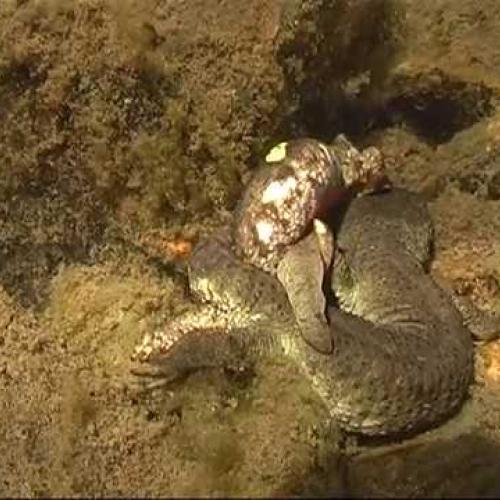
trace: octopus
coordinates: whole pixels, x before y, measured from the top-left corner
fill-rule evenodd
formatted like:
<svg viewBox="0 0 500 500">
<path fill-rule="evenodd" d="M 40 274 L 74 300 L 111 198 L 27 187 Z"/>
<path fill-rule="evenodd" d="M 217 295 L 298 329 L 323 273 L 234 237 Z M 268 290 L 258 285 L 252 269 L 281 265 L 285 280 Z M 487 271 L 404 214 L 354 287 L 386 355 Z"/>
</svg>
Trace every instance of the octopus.
<svg viewBox="0 0 500 500">
<path fill-rule="evenodd" d="M 315 139 L 300 139 L 277 145 L 266 155 L 266 162 L 272 165 L 272 170 L 264 167 L 255 175 L 245 191 L 243 198 L 236 211 L 235 222 L 235 238 L 236 252 L 243 260 L 271 273 L 276 273 L 277 267 L 287 248 L 303 237 L 314 218 L 320 217 L 326 200 L 343 190 L 358 190 L 365 193 L 380 189 L 387 181 L 385 174 L 383 156 L 379 150 L 372 147 L 360 152 L 341 134 L 331 147 Z"/>
<path fill-rule="evenodd" d="M 316 262 L 311 274 L 289 272 L 286 265 L 280 265 L 287 250 L 312 229 L 313 220 L 317 222 L 347 193 L 365 194 L 384 189 L 388 185 L 383 154 L 377 149 L 370 147 L 360 152 L 341 134 L 331 146 L 311 138 L 299 139 L 278 144 L 266 156 L 267 165 L 260 169 L 249 184 L 236 211 L 234 227 L 234 248 L 236 255 L 244 261 L 277 277 L 286 289 L 305 341 L 321 352 L 331 353 L 333 346 L 325 310 L 326 302 L 322 300 L 321 279 L 332 262 L 334 250 L 333 241 L 327 237 L 319 238 L 322 245 L 322 259 Z M 298 292 L 304 287 L 315 291 L 317 307 L 313 310 L 303 307 L 301 298 L 303 294 Z"/>
<path fill-rule="evenodd" d="M 339 221 L 336 213 L 326 214 L 325 222 L 313 218 L 311 231 L 296 241 L 294 233 L 283 228 L 283 234 L 295 241 L 280 249 L 278 259 L 261 251 L 238 249 L 238 236 L 231 238 L 231 232 L 223 231 L 199 243 L 191 255 L 188 277 L 190 291 L 199 304 L 197 309 L 176 317 L 162 329 L 147 335 L 136 349 L 133 373 L 166 384 L 199 369 L 210 367 L 239 367 L 254 363 L 265 357 L 284 356 L 297 365 L 328 409 L 331 419 L 347 432 L 369 436 L 398 436 L 422 431 L 438 424 L 459 410 L 468 393 L 473 377 L 473 345 L 471 333 L 453 299 L 433 281 L 426 271 L 433 235 L 432 223 L 423 199 L 408 191 L 394 189 L 355 197 Z M 305 317 L 310 319 L 317 314 L 322 325 L 324 316 L 333 348 L 329 353 L 322 352 L 306 341 L 308 328 L 316 331 L 315 321 L 297 321 L 297 311 L 306 311 Z M 320 192 L 324 182 L 355 185 L 342 172 L 342 160 L 332 167 L 334 154 L 313 147 L 311 151 L 329 168 L 330 181 L 319 180 L 311 192 Z M 328 297 L 320 288 L 325 274 L 330 275 L 329 288 L 337 303 L 324 305 Z M 327 269 L 333 238 L 331 226 L 335 228 L 335 257 Z M 474 334 L 483 338 L 494 335 L 491 330 L 476 328 Z M 241 206 L 252 207 L 254 187 Z M 317 198 L 312 198 L 312 217 L 318 211 Z M 259 219 L 251 215 L 248 226 L 256 228 Z M 274 212 L 262 212 L 272 219 Z M 238 219 L 245 220 L 246 212 Z"/>
</svg>

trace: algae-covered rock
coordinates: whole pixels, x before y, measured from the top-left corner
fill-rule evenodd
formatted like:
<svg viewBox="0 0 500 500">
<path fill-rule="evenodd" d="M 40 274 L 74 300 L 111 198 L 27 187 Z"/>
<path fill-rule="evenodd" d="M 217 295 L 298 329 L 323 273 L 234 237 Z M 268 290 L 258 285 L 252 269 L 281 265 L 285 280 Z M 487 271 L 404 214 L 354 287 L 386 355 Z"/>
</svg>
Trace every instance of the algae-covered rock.
<svg viewBox="0 0 500 500">
<path fill-rule="evenodd" d="M 402 451 L 388 447 L 378 459 L 363 449 L 350 450 L 325 423 L 326 413 L 297 373 L 287 364 L 258 365 L 254 373 L 199 373 L 180 384 L 141 398 L 130 390 L 127 353 L 147 329 L 159 328 L 173 315 L 191 306 L 185 297 L 180 253 L 217 225 L 235 205 L 255 166 L 276 141 L 307 135 L 328 141 L 342 131 L 358 146 L 376 145 L 393 159 L 389 172 L 395 183 L 428 194 L 436 227 L 436 255 L 431 270 L 441 281 L 490 311 L 499 310 L 499 252 L 498 122 L 500 14 L 496 0 L 187 0 L 6 0 L 0 3 L 0 429 L 0 494 L 4 496 L 129 495 L 246 495 L 439 494 L 462 492 L 472 495 L 490 494 L 496 485 L 492 470 L 498 470 L 498 391 L 491 349 L 478 350 L 478 383 L 474 388 L 476 427 L 462 441 L 439 433 Z M 442 468 L 432 466 L 443 453 Z"/>
</svg>

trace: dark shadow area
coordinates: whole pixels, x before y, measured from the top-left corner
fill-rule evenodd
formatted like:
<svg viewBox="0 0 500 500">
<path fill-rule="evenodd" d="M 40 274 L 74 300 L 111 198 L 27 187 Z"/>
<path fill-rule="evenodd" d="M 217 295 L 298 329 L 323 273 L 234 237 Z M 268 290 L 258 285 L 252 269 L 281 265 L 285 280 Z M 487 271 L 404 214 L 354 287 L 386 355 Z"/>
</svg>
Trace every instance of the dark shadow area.
<svg viewBox="0 0 500 500">
<path fill-rule="evenodd" d="M 365 128 L 367 118 L 359 109 L 355 112 L 349 108 L 360 107 L 357 99 L 351 100 L 344 86 L 351 79 L 367 74 L 372 82 L 379 82 L 385 79 L 397 49 L 403 14 L 400 3 L 389 0 L 371 0 L 367 2 L 354 3 L 345 1 L 322 2 L 320 8 L 310 11 L 303 5 L 299 14 L 288 21 L 297 23 L 299 28 L 295 30 L 293 39 L 281 41 L 277 57 L 285 75 L 286 85 L 283 99 L 290 111 L 278 126 L 276 135 L 285 137 L 312 136 L 328 141 L 341 132 L 353 135 Z"/>
<path fill-rule="evenodd" d="M 95 250 L 103 243 L 108 221 L 106 210 L 92 192 L 92 187 L 81 178 L 68 179 L 58 175 L 51 168 L 41 169 L 40 175 L 33 178 L 24 177 L 17 188 L 6 190 L 8 194 L 6 199 L 0 201 L 0 285 L 24 307 L 40 305 L 46 297 L 51 279 L 57 271 L 61 263 L 92 263 Z"/>
<path fill-rule="evenodd" d="M 391 126 L 400 124 L 408 127 L 425 142 L 431 145 L 437 145 L 447 142 L 458 132 L 470 127 L 485 117 L 492 115 L 495 109 L 493 102 L 494 96 L 493 90 L 483 85 L 456 80 L 437 71 L 420 75 L 415 78 L 403 78 L 394 82 L 395 92 L 390 96 L 377 121 L 377 127 Z"/>
<path fill-rule="evenodd" d="M 361 451 L 357 456 L 330 457 L 325 463 L 325 467 L 313 473 L 303 480 L 303 487 L 298 495 L 302 497 L 335 497 L 364 498 L 370 497 L 405 498 L 497 498 L 500 493 L 500 447 L 482 435 L 477 434 L 459 435 L 456 439 L 441 439 L 426 443 L 409 443 L 402 447 L 386 447 L 375 453 Z"/>
<path fill-rule="evenodd" d="M 425 74 L 388 83 L 386 87 L 376 88 L 368 83 L 354 95 L 341 88 L 327 88 L 320 92 L 316 89 L 314 93 L 304 89 L 301 95 L 301 105 L 291 118 L 291 127 L 300 131 L 302 135 L 318 137 L 328 141 L 332 140 L 336 134 L 342 132 L 355 139 L 361 140 L 368 132 L 395 126 L 405 126 L 427 144 L 434 146 L 448 142 L 455 134 L 472 126 L 484 118 L 492 115 L 495 111 L 494 100 L 496 96 L 493 90 L 483 85 L 454 80 L 442 73 L 436 80 L 432 74 Z"/>
<path fill-rule="evenodd" d="M 296 30 L 294 39 L 281 43 L 278 58 L 286 77 L 285 102 L 289 103 L 290 112 L 278 126 L 276 136 L 283 137 L 311 136 L 330 141 L 339 133 L 344 133 L 354 140 L 361 141 L 370 131 L 396 126 L 407 127 L 431 147 L 447 142 L 458 132 L 468 128 L 494 112 L 495 91 L 481 83 L 473 83 L 457 79 L 436 68 L 394 70 L 394 63 L 399 41 L 404 36 L 403 5 L 387 0 L 372 0 L 369 7 L 363 11 L 364 17 L 359 16 L 357 10 L 345 2 L 324 2 L 319 12 L 303 12 L 299 24 L 303 29 Z M 307 26 L 315 25 L 315 31 L 307 31 Z"/>
</svg>

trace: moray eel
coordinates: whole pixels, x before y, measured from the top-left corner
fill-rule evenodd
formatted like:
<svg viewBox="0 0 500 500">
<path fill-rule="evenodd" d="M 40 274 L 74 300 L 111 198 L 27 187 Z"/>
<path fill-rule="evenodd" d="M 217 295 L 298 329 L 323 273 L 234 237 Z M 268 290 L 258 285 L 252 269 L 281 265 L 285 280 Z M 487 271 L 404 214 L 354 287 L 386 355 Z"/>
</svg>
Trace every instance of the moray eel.
<svg viewBox="0 0 500 500">
<path fill-rule="evenodd" d="M 289 248 L 310 232 L 313 219 L 319 217 L 329 201 L 339 198 L 347 191 L 363 193 L 379 189 L 387 183 L 383 156 L 378 149 L 371 147 L 360 152 L 341 134 L 330 146 L 311 138 L 298 139 L 280 144 L 273 148 L 266 157 L 267 164 L 256 173 L 244 192 L 244 196 L 236 209 L 234 227 L 234 249 L 237 256 L 242 260 L 276 276 L 286 289 L 304 340 L 320 352 L 330 353 L 332 349 L 332 340 L 325 312 L 325 302 L 321 301 L 323 277 L 331 262 L 333 255 L 333 244 L 327 244 L 323 261 L 314 262 L 310 273 L 288 273 L 288 266 L 279 266 Z M 313 309 L 303 307 L 303 287 L 315 296 L 317 307 Z M 303 286 L 299 287 L 299 280 Z"/>
<path fill-rule="evenodd" d="M 313 389 L 323 400 L 333 421 L 347 432 L 369 436 L 396 436 L 415 433 L 437 425 L 458 410 L 466 397 L 473 377 L 473 346 L 471 336 L 451 300 L 426 272 L 425 265 L 430 256 L 432 224 L 424 202 L 418 195 L 402 190 L 360 197 L 351 203 L 336 233 L 337 252 L 332 271 L 332 287 L 340 307 L 329 307 L 328 312 L 334 347 L 333 354 L 323 355 L 303 341 L 285 290 L 275 277 L 241 261 L 234 254 L 225 234 L 202 242 L 192 255 L 189 276 L 190 290 L 202 303 L 198 309 L 176 318 L 162 330 L 146 336 L 137 350 L 134 374 L 160 377 L 163 382 L 174 380 L 202 367 L 239 366 L 269 356 L 284 356 L 293 361 L 310 381 Z M 322 258 L 314 231 L 304 238 L 310 242 L 309 259 Z M 300 265 L 296 272 L 304 272 L 304 265 L 292 253 L 290 268 Z"/>
</svg>

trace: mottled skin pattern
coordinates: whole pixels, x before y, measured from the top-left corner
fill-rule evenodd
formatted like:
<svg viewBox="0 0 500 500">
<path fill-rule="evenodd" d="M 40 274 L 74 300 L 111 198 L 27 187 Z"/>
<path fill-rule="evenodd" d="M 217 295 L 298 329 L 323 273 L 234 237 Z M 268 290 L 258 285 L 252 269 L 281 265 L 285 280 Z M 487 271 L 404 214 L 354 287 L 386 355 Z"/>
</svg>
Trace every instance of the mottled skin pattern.
<svg viewBox="0 0 500 500">
<path fill-rule="evenodd" d="M 432 226 L 423 201 L 416 194 L 395 190 L 388 193 L 362 197 L 352 202 L 337 234 L 338 251 L 332 274 L 333 288 L 342 310 L 332 307 L 328 310 L 335 351 L 330 356 L 319 353 L 303 341 L 284 289 L 274 277 L 239 261 L 232 252 L 224 234 L 203 244 L 194 251 L 191 262 L 190 286 L 194 294 L 204 303 L 195 314 L 190 313 L 173 321 L 167 329 L 145 339 L 137 354 L 140 363 L 135 373 L 160 376 L 164 381 L 173 380 L 199 368 L 213 366 L 237 366 L 266 356 L 283 355 L 295 362 L 327 406 L 332 418 L 346 431 L 371 436 L 386 436 L 417 432 L 436 425 L 457 410 L 466 396 L 473 374 L 473 348 L 470 334 L 450 299 L 433 281 L 424 269 L 432 237 Z M 317 238 L 312 232 L 305 239 Z"/>
<path fill-rule="evenodd" d="M 275 274 L 278 265 L 287 248 L 305 235 L 320 206 L 323 197 L 328 189 L 342 190 L 350 188 L 365 192 L 377 189 L 377 185 L 385 181 L 384 160 L 380 151 L 372 147 L 361 152 L 354 148 L 344 136 L 340 134 L 331 146 L 314 139 L 298 139 L 279 144 L 267 156 L 268 165 L 260 169 L 248 185 L 236 211 L 234 228 L 235 252 L 242 260 L 270 273 Z M 263 229 L 259 235 L 259 225 L 268 228 L 269 234 Z"/>
<path fill-rule="evenodd" d="M 343 135 L 339 135 L 331 146 L 310 138 L 298 139 L 279 144 L 266 157 L 267 164 L 257 172 L 247 187 L 235 214 L 234 223 L 234 251 L 241 260 L 276 276 L 286 289 L 304 339 L 320 352 L 332 353 L 332 341 L 324 306 L 318 300 L 314 309 L 302 307 L 303 288 L 297 287 L 296 279 L 309 279 L 302 273 L 298 275 L 278 271 L 279 264 L 288 249 L 310 231 L 313 219 L 320 213 L 324 202 L 330 198 L 329 193 L 350 190 L 362 193 L 378 189 L 385 181 L 384 157 L 377 148 L 368 148 L 360 152 Z M 318 260 L 311 278 L 303 283 L 319 300 L 325 268 Z M 329 265 L 332 258 L 331 253 L 326 259 Z"/>
<path fill-rule="evenodd" d="M 336 310 L 330 310 L 330 317 L 336 340 L 336 362 L 358 374 L 358 379 L 337 387 L 329 396 L 350 401 L 349 411 L 340 417 L 349 429 L 371 434 L 383 434 L 381 428 L 403 431 L 424 429 L 455 411 L 466 396 L 473 373 L 473 347 L 470 333 L 463 325 L 462 317 L 454 307 L 450 298 L 423 269 L 429 257 L 433 232 L 430 217 L 423 202 L 418 195 L 399 190 L 388 193 L 357 199 L 347 212 L 337 238 L 338 252 L 331 283 L 338 298 L 341 309 L 363 319 L 359 321 Z M 371 400 L 375 403 L 368 412 L 361 402 Z M 366 390 L 356 393 L 356 384 L 363 384 Z M 342 326 L 350 330 L 350 335 L 342 335 Z"/>
</svg>

